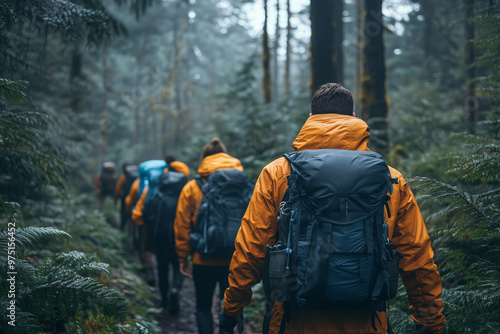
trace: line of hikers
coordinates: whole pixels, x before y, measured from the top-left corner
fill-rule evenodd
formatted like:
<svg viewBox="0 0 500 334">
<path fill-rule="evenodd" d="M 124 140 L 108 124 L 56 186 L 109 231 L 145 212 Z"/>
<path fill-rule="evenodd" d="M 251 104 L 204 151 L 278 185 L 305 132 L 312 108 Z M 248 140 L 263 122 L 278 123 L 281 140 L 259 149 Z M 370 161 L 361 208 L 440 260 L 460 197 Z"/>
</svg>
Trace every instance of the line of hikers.
<svg viewBox="0 0 500 334">
<path fill-rule="evenodd" d="M 136 166 L 125 166 L 116 187 L 115 197 L 122 200 L 122 230 L 129 214 L 136 227 L 134 239 L 148 273 L 147 280 L 154 285 L 152 254 L 156 255 L 158 266 L 158 279 L 163 306 L 173 315 L 178 314 L 183 276 L 192 278 L 195 284 L 197 329 L 200 334 L 213 334 L 212 301 L 217 283 L 221 302 L 218 333 L 225 334 L 243 331 L 243 308 L 251 302 L 253 286 L 262 280 L 266 297 L 262 333 L 392 333 L 387 313 L 389 300 L 395 297 L 400 275 L 410 301 L 410 314 L 419 333 L 444 333 L 446 325 L 441 294 L 441 279 L 433 259 L 434 255 L 426 227 L 414 196 L 401 173 L 386 164 L 381 156 L 368 148 L 369 126 L 354 114 L 352 94 L 339 84 L 330 83 L 322 86 L 313 95 L 309 117 L 293 143 L 294 152 L 289 153 L 265 166 L 254 185 L 245 174 L 240 160 L 228 155 L 221 139 L 215 138 L 203 147 L 196 177 L 190 179 L 189 167 L 169 155 L 163 160 L 151 160 Z M 169 265 L 173 271 L 173 282 L 169 284 Z"/>
</svg>

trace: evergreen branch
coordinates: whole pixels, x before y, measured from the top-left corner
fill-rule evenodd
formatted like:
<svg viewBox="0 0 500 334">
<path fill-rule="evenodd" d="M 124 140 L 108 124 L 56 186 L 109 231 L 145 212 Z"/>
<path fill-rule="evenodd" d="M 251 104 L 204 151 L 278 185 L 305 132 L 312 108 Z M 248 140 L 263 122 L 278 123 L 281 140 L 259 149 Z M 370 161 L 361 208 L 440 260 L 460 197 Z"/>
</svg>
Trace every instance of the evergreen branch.
<svg viewBox="0 0 500 334">
<path fill-rule="evenodd" d="M 500 221 L 494 219 L 484 211 L 485 210 L 476 203 L 471 195 L 465 192 L 461 191 L 456 187 L 425 177 L 415 177 L 410 180 L 417 182 L 415 189 L 419 189 L 430 194 L 425 197 L 434 200 L 442 200 L 447 208 L 447 215 L 454 215 L 456 216 L 462 213 L 469 213 L 476 218 L 468 222 L 469 226 L 466 228 L 471 228 L 473 224 L 477 224 L 476 227 L 480 227 L 480 225 L 490 226 L 491 229 L 500 227 Z"/>
<path fill-rule="evenodd" d="M 498 188 L 488 191 L 475 195 L 478 200 L 483 201 L 491 201 L 498 200 L 498 199 L 500 196 L 500 188 Z"/>
<path fill-rule="evenodd" d="M 19 213 L 20 206 L 19 203 L 15 202 L 8 202 L 0 200 L 0 217 L 2 218 L 11 217 L 15 215 L 17 213 Z M 4 176 L 0 174 L 0 179 L 1 181 L 4 177 Z"/>
<path fill-rule="evenodd" d="M 19 192 L 28 187 L 40 188 L 46 185 L 54 185 L 61 189 L 65 189 L 64 174 L 68 164 L 63 159 L 63 153 L 59 143 L 50 138 L 54 127 L 54 119 L 45 113 L 33 111 L 12 111 L 2 110 L 0 121 L 0 150 L 2 157 L 0 164 L 0 183 L 4 189 L 2 193 L 8 200 L 17 200 Z"/>
<path fill-rule="evenodd" d="M 87 31 L 87 36 L 88 44 L 98 46 L 103 39 L 109 39 L 119 35 L 128 33 L 125 26 L 111 15 L 103 4 L 97 1 L 88 2 L 84 2 L 83 5 L 77 4 L 64 0 L 49 0 L 45 12 L 41 17 L 43 21 L 61 31 L 72 39 L 76 40 L 81 39 L 81 28 L 79 22 L 84 23 Z"/>
<path fill-rule="evenodd" d="M 5 78 L 0 78 L 0 102 L 5 100 L 11 103 L 28 102 L 28 96 L 25 92 L 28 85 L 28 82 L 22 80 L 16 81 L 9 80 Z"/>
</svg>

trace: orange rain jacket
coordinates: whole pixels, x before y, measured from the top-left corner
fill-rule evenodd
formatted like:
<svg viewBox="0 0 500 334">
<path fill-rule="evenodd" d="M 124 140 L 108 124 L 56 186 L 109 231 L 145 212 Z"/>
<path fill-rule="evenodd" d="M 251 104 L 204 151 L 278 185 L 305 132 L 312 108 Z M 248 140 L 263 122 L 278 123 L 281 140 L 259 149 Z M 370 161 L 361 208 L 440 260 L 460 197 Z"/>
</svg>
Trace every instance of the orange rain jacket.
<svg viewBox="0 0 500 334">
<path fill-rule="evenodd" d="M 195 226 L 198 209 L 203 196 L 202 191 L 195 180 L 191 180 L 186 184 L 181 193 L 179 199 L 174 226 L 177 254 L 180 262 L 186 262 L 188 257 L 192 254 L 192 263 L 199 265 L 229 265 L 230 259 L 209 256 L 198 253 L 191 250 L 189 234 Z M 243 168 L 239 160 L 224 153 L 218 153 L 206 157 L 202 160 L 197 172 L 201 177 L 204 183 L 207 177 L 216 170 L 234 168 L 243 171 Z"/>
<path fill-rule="evenodd" d="M 388 221 L 389 229 L 389 236 L 395 247 L 403 256 L 400 262 L 399 272 L 402 277 L 410 303 L 410 312 L 415 323 L 435 333 L 443 333 L 446 323 L 441 296 L 441 280 L 436 266 L 433 261 L 433 252 L 427 230 L 413 194 L 402 175 L 396 169 L 390 168 L 392 177 L 398 177 L 399 183 L 395 185 L 389 205 L 392 216 Z M 279 206 L 287 188 L 287 176 L 290 172 L 289 163 L 283 156 L 265 167 L 257 180 L 254 192 L 235 242 L 236 251 L 233 255 L 230 267 L 229 286 L 225 293 L 223 309 L 227 315 L 235 317 L 241 315 L 244 307 L 250 303 L 252 295 L 251 287 L 261 280 L 267 244 L 275 244 L 277 236 L 277 217 Z M 369 127 L 365 122 L 358 118 L 350 116 L 333 114 L 320 114 L 309 117 L 292 145 L 296 151 L 312 149 L 338 149 L 368 151 Z M 374 333 L 371 323 L 371 312 L 363 310 L 339 310 L 298 309 L 291 306 L 291 320 L 286 326 L 285 334 L 296 333 L 304 334 L 311 333 Z M 278 333 L 283 318 L 284 310 L 283 305 L 277 302 L 273 305 L 269 333 Z M 387 328 L 386 313 L 379 312 L 381 323 L 377 323 L 378 333 L 386 333 Z"/>
<path fill-rule="evenodd" d="M 115 201 L 116 201 L 121 198 L 121 197 L 123 193 L 123 188 L 126 182 L 127 177 L 125 176 L 127 175 L 123 174 L 118 178 L 115 189 L 114 196 Z"/>
<path fill-rule="evenodd" d="M 125 199 L 126 211 L 127 214 L 131 214 L 132 210 L 138 199 L 139 190 L 140 182 L 138 177 L 132 184 L 129 193 Z"/>
<path fill-rule="evenodd" d="M 148 192 L 148 188 L 145 188 L 143 191 L 132 212 L 132 219 L 137 226 L 141 226 L 145 224 L 142 217 L 142 212 L 144 208 L 145 200 Z M 189 168 L 186 164 L 179 161 L 174 161 L 169 164 L 169 166 L 179 172 L 185 174 L 189 179 L 190 172 Z M 167 166 L 164 170 L 164 172 L 168 172 L 169 168 Z"/>
</svg>

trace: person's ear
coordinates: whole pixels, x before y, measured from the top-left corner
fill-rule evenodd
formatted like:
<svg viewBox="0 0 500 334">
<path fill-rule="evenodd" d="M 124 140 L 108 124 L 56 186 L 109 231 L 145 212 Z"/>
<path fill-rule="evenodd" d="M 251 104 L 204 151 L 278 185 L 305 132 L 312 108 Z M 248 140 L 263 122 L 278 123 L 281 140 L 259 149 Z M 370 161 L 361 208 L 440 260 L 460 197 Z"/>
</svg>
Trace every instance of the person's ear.
<svg viewBox="0 0 500 334">
<path fill-rule="evenodd" d="M 356 114 L 353 110 L 352 116 L 355 117 L 356 117 Z"/>
<path fill-rule="evenodd" d="M 309 113 L 309 117 L 312 116 L 312 113 Z"/>
</svg>

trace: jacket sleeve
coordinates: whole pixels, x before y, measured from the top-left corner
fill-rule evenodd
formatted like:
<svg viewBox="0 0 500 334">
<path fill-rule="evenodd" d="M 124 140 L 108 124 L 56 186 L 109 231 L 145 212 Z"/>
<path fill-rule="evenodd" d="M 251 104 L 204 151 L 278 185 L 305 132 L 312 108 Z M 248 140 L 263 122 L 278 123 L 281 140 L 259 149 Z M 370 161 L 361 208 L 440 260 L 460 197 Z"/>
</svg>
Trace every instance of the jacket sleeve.
<svg viewBox="0 0 500 334">
<path fill-rule="evenodd" d="M 133 183 L 129 192 L 125 200 L 126 208 L 126 213 L 131 214 L 132 209 L 135 204 L 136 204 L 139 190 L 139 179 L 136 179 Z"/>
<path fill-rule="evenodd" d="M 411 316 L 419 330 L 435 333 L 443 333 L 446 326 L 446 320 L 443 314 L 444 305 L 441 297 L 442 287 L 441 278 L 433 259 L 433 252 L 430 239 L 418 205 L 413 194 L 405 180 L 399 175 L 398 195 L 399 203 L 397 203 L 395 223 L 392 237 L 392 241 L 395 247 L 402 255 L 399 269 L 409 299 Z"/>
<path fill-rule="evenodd" d="M 202 194 L 201 190 L 195 180 L 191 180 L 185 185 L 180 194 L 174 223 L 174 227 L 176 250 L 179 260 L 179 262 L 186 262 L 191 253 L 190 239 L 189 235 L 196 219 L 196 215 L 199 204 L 201 202 Z"/>
<path fill-rule="evenodd" d="M 126 177 L 125 175 L 121 175 L 117 182 L 114 195 L 115 199 L 119 199 L 122 195 L 124 186 L 126 181 Z"/>
<path fill-rule="evenodd" d="M 143 191 L 132 212 L 132 219 L 137 226 L 141 226 L 144 225 L 143 216 L 143 212 L 144 204 L 147 194 L 148 190 L 146 187 Z"/>
<path fill-rule="evenodd" d="M 243 311 L 243 307 L 250 303 L 252 296 L 252 292 L 251 288 L 262 279 L 262 275 L 267 244 L 274 244 L 276 240 L 277 230 L 277 214 L 279 206 L 279 200 L 274 199 L 280 196 L 276 191 L 276 184 L 273 180 L 268 168 L 265 167 L 258 179 L 250 202 L 246 212 L 242 220 L 241 225 L 235 241 L 235 251 L 233 254 L 230 266 L 229 281 L 229 287 L 225 293 L 223 308 L 224 312 L 228 315 L 234 317 L 240 316 Z"/>
</svg>

